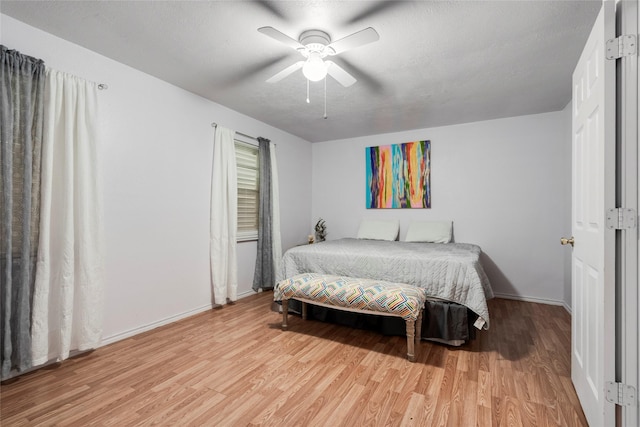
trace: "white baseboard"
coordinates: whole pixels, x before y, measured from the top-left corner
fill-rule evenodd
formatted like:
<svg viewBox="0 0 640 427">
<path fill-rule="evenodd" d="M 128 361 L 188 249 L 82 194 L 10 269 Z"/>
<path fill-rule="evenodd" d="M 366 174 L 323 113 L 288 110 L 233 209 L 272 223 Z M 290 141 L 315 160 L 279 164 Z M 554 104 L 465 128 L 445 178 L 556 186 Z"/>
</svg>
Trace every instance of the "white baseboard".
<svg viewBox="0 0 640 427">
<path fill-rule="evenodd" d="M 249 296 L 257 294 L 257 293 L 262 292 L 262 290 L 261 288 L 258 292 L 251 290 L 246 291 L 237 295 L 237 299 L 242 299 Z"/>
<path fill-rule="evenodd" d="M 102 347 L 131 337 L 139 334 L 183 319 L 212 309 L 214 306 L 210 303 L 203 306 L 192 309 L 185 312 L 181 313 L 135 328 L 107 337 L 103 337 L 100 347 Z M 241 299 L 257 293 L 252 290 L 247 291 L 237 295 L 237 299 Z"/>
<path fill-rule="evenodd" d="M 566 310 L 567 308 L 566 304 L 562 301 L 555 300 L 542 298 L 522 296 L 520 295 L 505 294 L 499 293 L 494 292 L 494 296 L 498 298 L 508 299 L 513 300 L 538 303 L 550 305 L 556 305 L 565 307 Z"/>
</svg>

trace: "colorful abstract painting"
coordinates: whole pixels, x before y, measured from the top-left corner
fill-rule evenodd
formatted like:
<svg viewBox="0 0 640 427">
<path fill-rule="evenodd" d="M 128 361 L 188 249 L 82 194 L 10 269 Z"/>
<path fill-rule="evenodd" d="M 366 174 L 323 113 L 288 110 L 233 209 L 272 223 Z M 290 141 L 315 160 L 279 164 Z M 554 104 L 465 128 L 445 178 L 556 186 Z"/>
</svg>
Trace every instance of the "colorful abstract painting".
<svg viewBox="0 0 640 427">
<path fill-rule="evenodd" d="M 366 198 L 367 208 L 431 208 L 430 167 L 430 140 L 405 143 L 374 147 L 366 147 Z"/>
</svg>

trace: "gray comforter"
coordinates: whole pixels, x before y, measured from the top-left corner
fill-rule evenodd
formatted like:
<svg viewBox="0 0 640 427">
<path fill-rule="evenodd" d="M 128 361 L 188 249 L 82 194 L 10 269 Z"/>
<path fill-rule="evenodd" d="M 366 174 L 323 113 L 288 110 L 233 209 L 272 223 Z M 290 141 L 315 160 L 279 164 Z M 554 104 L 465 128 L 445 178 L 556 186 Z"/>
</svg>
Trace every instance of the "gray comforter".
<svg viewBox="0 0 640 427">
<path fill-rule="evenodd" d="M 481 248 L 473 244 L 453 243 L 445 244 L 351 239 L 347 238 L 291 248 L 284 254 L 281 268 L 277 276 L 278 281 L 302 273 L 309 272 L 375 279 L 410 284 L 425 289 L 429 297 L 434 297 L 464 305 L 470 309 L 486 322 L 484 328 L 489 328 L 489 315 L 486 300 L 493 297 L 493 292 L 480 262 Z"/>
</svg>

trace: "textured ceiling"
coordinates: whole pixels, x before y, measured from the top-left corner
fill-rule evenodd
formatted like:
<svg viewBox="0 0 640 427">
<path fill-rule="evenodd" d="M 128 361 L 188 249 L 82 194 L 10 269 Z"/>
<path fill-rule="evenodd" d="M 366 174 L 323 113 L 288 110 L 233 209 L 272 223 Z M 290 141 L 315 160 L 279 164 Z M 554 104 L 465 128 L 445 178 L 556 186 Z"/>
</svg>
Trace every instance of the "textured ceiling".
<svg viewBox="0 0 640 427">
<path fill-rule="evenodd" d="M 242 113 L 313 142 L 561 110 L 571 98 L 571 74 L 602 2 L 598 0 L 590 1 L 315 1 L 252 1 L 72 1 L 2 1 L 1 12 L 33 26 L 80 45 Z M 323 82 L 311 83 L 311 104 L 306 103 L 306 81 L 300 71 L 273 85 L 264 81 L 302 57 L 295 51 L 256 31 L 262 26 L 271 26 L 296 39 L 306 29 L 322 29 L 336 40 L 367 27 L 374 27 L 381 40 L 340 54 L 334 60 L 359 80 L 348 89 L 327 78 L 327 119 L 323 119 Z"/>
</svg>

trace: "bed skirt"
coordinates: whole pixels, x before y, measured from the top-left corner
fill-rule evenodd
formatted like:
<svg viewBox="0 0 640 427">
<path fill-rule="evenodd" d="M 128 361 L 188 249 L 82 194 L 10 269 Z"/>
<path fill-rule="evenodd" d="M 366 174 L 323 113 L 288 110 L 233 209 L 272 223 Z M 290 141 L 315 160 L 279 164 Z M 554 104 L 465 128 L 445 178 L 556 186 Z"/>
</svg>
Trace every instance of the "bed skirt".
<svg viewBox="0 0 640 427">
<path fill-rule="evenodd" d="M 477 316 L 471 310 L 459 304 L 445 301 L 427 301 L 423 315 L 422 328 L 422 339 L 435 340 L 449 344 L 460 345 L 465 342 L 475 339 L 476 330 L 473 324 Z M 375 331 L 384 335 L 399 336 L 406 336 L 406 325 L 403 319 L 394 317 L 348 312 L 309 304 L 307 311 L 308 319 L 338 324 L 355 328 Z M 288 307 L 290 312 L 300 313 L 301 305 L 299 301 L 291 300 Z"/>
</svg>

